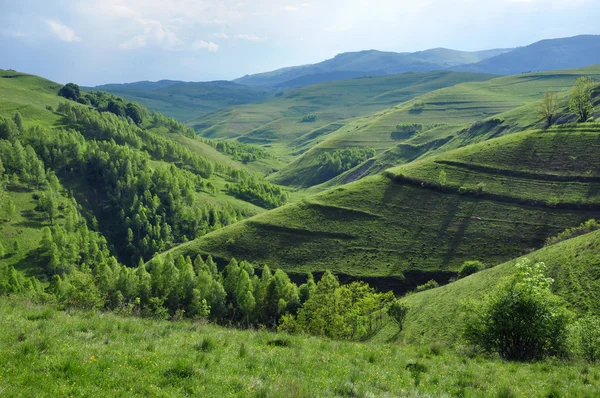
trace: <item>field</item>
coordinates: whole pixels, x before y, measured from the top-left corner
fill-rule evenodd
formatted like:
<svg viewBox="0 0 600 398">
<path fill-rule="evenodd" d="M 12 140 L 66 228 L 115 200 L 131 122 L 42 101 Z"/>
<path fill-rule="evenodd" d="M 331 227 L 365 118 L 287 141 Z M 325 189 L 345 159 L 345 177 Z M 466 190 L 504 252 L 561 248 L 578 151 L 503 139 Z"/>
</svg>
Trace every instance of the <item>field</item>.
<svg viewBox="0 0 600 398">
<path fill-rule="evenodd" d="M 456 351 L 438 345 L 406 346 L 395 343 L 352 343 L 258 331 L 243 331 L 187 321 L 160 321 L 119 316 L 115 314 L 59 310 L 53 304 L 39 305 L 20 298 L 1 298 L 0 303 L 0 326 L 3 338 L 0 343 L 0 393 L 5 396 L 157 396 L 324 397 L 333 396 L 362 397 L 381 396 L 440 397 L 451 396 L 484 397 L 527 396 L 531 397 L 564 396 L 592 397 L 600 394 L 600 368 L 576 362 L 548 361 L 524 364 L 470 356 L 467 351 Z"/>
</svg>

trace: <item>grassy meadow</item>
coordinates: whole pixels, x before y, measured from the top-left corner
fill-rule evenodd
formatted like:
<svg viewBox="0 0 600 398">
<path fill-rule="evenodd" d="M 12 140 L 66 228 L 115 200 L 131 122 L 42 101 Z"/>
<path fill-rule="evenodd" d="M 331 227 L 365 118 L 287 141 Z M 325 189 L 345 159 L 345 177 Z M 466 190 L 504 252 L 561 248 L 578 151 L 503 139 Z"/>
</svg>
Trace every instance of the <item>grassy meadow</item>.
<svg viewBox="0 0 600 398">
<path fill-rule="evenodd" d="M 263 331 L 246 331 L 187 321 L 160 321 L 119 316 L 114 314 L 84 311 L 62 310 L 52 304 L 40 305 L 21 298 L 1 298 L 0 303 L 0 322 L 3 338 L 0 342 L 0 395 L 13 397 L 46 396 L 152 396 L 327 397 L 372 397 L 376 396 L 441 397 L 461 396 L 470 397 L 554 396 L 593 397 L 600 394 L 600 367 L 577 362 L 547 361 L 522 364 L 470 355 L 467 349 L 454 350 L 438 345 L 406 346 L 395 342 L 363 343 L 344 342 Z"/>
</svg>

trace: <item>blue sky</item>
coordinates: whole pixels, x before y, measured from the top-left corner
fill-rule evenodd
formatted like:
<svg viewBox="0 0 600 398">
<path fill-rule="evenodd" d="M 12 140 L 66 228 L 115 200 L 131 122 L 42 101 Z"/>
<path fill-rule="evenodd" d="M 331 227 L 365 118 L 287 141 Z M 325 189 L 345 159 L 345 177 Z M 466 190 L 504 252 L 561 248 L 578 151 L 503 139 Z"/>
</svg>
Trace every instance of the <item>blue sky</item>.
<svg viewBox="0 0 600 398">
<path fill-rule="evenodd" d="M 318 62 L 342 52 L 372 49 L 391 51 L 415 51 L 438 47 L 466 50 L 512 47 L 529 44 L 542 39 L 588 34 L 600 34 L 600 1 L 594 0 L 252 0 L 0 0 L 0 68 L 34 73 L 62 83 L 70 81 L 85 85 L 144 80 L 174 79 L 192 81 L 228 79 L 287 66 Z"/>
</svg>

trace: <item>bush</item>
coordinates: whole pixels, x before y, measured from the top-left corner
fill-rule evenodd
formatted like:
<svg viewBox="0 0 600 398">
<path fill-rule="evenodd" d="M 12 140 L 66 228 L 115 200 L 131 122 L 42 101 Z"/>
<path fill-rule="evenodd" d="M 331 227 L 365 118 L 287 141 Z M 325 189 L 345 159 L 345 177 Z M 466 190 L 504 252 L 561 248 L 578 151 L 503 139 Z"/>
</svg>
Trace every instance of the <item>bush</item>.
<svg viewBox="0 0 600 398">
<path fill-rule="evenodd" d="M 597 362 L 600 358 L 600 317 L 596 316 L 586 316 L 576 322 L 573 326 L 572 330 L 575 346 L 575 350 L 582 358 L 591 363 Z"/>
<path fill-rule="evenodd" d="M 416 288 L 416 291 L 419 292 L 435 288 L 439 287 L 439 283 L 438 282 L 434 280 L 431 280 L 422 285 L 418 285 Z"/>
<path fill-rule="evenodd" d="M 458 272 L 458 278 L 463 278 L 470 275 L 475 273 L 485 268 L 483 263 L 480 261 L 476 260 L 474 261 L 465 261 L 461 266 Z"/>
<path fill-rule="evenodd" d="M 553 280 L 544 276 L 545 264 L 540 262 L 532 266 L 527 259 L 516 265 L 518 270 L 517 275 L 482 300 L 469 302 L 465 312 L 464 336 L 467 341 L 488 353 L 498 353 L 503 359 L 524 361 L 540 359 L 550 356 L 560 356 L 566 352 L 566 332 L 569 314 L 560 300 L 549 291 Z"/>
<path fill-rule="evenodd" d="M 600 224 L 594 219 L 590 219 L 576 227 L 567 229 L 556 236 L 548 238 L 545 243 L 545 246 L 554 244 L 575 237 L 586 234 L 590 232 L 594 231 L 600 228 Z"/>
<path fill-rule="evenodd" d="M 300 121 L 302 123 L 311 123 L 316 121 L 317 120 L 317 116 L 313 114 L 309 114 L 302 117 Z"/>
<path fill-rule="evenodd" d="M 398 300 L 395 300 L 388 308 L 387 313 L 398 326 L 400 332 L 403 328 L 403 323 L 409 310 L 407 306 Z"/>
</svg>

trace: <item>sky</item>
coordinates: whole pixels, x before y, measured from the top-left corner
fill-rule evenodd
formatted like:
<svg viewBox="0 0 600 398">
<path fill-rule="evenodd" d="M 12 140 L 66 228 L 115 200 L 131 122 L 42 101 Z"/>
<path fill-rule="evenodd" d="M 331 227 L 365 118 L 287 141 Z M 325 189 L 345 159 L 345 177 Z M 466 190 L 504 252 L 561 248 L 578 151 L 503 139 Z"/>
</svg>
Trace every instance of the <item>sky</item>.
<svg viewBox="0 0 600 398">
<path fill-rule="evenodd" d="M 401 52 L 443 47 L 466 51 L 523 46 L 543 39 L 574 36 L 581 34 L 600 34 L 600 0 L 238 0 L 0 0 L 0 67 L 39 75 L 61 83 L 72 82 L 87 86 L 111 83 L 167 79 L 191 81 L 228 80 L 249 74 L 273 70 L 282 67 L 319 62 L 343 52 L 373 49 Z"/>
</svg>

